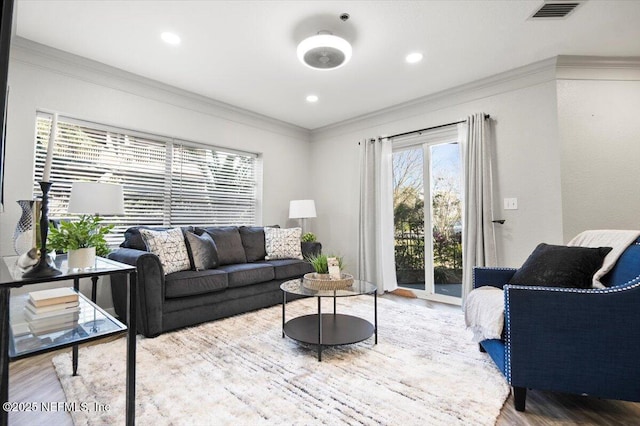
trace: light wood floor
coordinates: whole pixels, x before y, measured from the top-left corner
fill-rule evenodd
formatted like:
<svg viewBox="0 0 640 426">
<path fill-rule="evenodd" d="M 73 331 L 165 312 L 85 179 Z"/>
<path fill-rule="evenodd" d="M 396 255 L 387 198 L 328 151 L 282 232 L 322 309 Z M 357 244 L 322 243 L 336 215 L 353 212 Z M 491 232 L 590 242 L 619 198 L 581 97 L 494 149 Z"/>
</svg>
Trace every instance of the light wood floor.
<svg viewBox="0 0 640 426">
<path fill-rule="evenodd" d="M 640 403 L 605 400 L 595 398 L 528 390 L 526 412 L 521 413 L 514 410 L 512 397 L 508 398 L 497 421 L 498 426 L 512 425 L 640 425 Z M 10 402 L 66 402 L 65 397 L 50 359 L 60 352 L 54 352 L 17 361 L 10 364 Z M 9 414 L 9 424 L 17 426 L 51 425 L 62 426 L 72 425 L 71 417 L 66 411 L 50 412 L 13 412 Z M 460 307 L 453 306 L 390 294 L 382 297 L 401 303 L 420 305 L 428 309 L 444 310 L 460 312 Z"/>
</svg>

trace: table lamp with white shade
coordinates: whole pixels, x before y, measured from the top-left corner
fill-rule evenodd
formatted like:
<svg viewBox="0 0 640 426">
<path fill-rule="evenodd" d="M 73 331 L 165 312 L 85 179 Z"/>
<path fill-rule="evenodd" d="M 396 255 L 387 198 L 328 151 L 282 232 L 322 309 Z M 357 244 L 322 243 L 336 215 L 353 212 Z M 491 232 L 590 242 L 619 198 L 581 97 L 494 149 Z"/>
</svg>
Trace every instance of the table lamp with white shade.
<svg viewBox="0 0 640 426">
<path fill-rule="evenodd" d="M 110 215 L 124 215 L 124 205 L 123 186 L 118 184 L 103 183 L 97 182 L 73 182 L 68 207 L 68 213 L 99 216 Z M 97 281 L 98 277 L 92 277 L 92 289 L 91 298 L 93 302 L 96 302 L 97 290 Z M 95 264 L 95 250 L 93 253 L 93 263 L 90 258 L 79 261 Z M 94 318 L 93 328 L 97 330 L 98 322 Z M 73 264 L 69 256 L 69 267 L 75 267 L 77 264 Z"/>
<path fill-rule="evenodd" d="M 122 185 L 96 182 L 73 182 L 67 211 L 71 214 L 92 215 L 97 217 L 107 215 L 124 215 L 124 204 L 123 189 Z M 68 260 L 69 268 L 85 268 L 95 264 L 95 246 L 92 251 L 83 249 L 70 251 Z"/>
<path fill-rule="evenodd" d="M 303 235 L 305 233 L 306 221 L 307 218 L 313 218 L 317 217 L 316 213 L 316 209 L 314 200 L 291 200 L 289 210 L 289 219 L 301 219 L 301 225 Z"/>
<path fill-rule="evenodd" d="M 73 182 L 71 192 L 68 208 L 68 213 L 75 214 L 89 214 L 97 216 L 112 215 L 124 215 L 124 204 L 123 189 L 122 185 L 96 182 Z"/>
</svg>

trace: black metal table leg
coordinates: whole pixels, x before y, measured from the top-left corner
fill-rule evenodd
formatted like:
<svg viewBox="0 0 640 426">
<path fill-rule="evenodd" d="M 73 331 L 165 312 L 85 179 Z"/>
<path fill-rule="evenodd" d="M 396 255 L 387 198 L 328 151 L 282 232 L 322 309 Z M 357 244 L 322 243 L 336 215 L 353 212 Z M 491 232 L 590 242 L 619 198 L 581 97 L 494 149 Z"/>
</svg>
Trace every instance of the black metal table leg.
<svg viewBox="0 0 640 426">
<path fill-rule="evenodd" d="M 78 357 L 79 355 L 78 350 L 78 346 L 77 344 L 72 347 L 72 369 L 73 373 L 72 374 L 73 376 L 77 376 L 78 362 Z M 74 289 L 79 292 L 79 278 L 74 278 Z"/>
<path fill-rule="evenodd" d="M 96 303 L 97 295 L 97 284 L 99 277 L 97 276 L 93 276 L 91 277 L 92 283 L 92 287 L 91 300 L 94 304 Z"/>
<path fill-rule="evenodd" d="M 321 303 L 321 297 L 317 297 L 318 311 L 318 346 L 317 351 L 318 349 L 318 361 L 320 362 L 322 359 L 322 324 Z"/>
<path fill-rule="evenodd" d="M 379 343 L 378 342 L 378 332 L 377 325 L 378 327 L 377 314 L 377 289 L 374 293 L 374 328 L 375 340 L 375 344 Z"/>
<path fill-rule="evenodd" d="M 137 303 L 137 273 L 134 271 L 129 274 L 129 293 L 127 311 L 127 323 L 129 327 L 127 337 L 127 361 L 126 384 L 126 426 L 132 426 L 135 424 L 135 387 L 136 365 L 136 345 L 137 323 L 137 315 L 136 311 Z"/>
<path fill-rule="evenodd" d="M 1 317 L 0 324 L 0 400 L 4 408 L 4 403 L 8 402 L 9 380 L 9 341 L 10 335 L 9 330 L 10 324 L 9 320 L 10 288 L 0 288 L 0 313 Z M 8 426 L 8 411 L 3 408 L 0 412 L 0 426 Z"/>
<path fill-rule="evenodd" d="M 286 297 L 286 293 L 287 292 L 283 291 L 283 295 L 282 314 L 282 338 L 286 337 L 285 336 L 284 328 L 285 324 L 285 315 Z"/>
</svg>

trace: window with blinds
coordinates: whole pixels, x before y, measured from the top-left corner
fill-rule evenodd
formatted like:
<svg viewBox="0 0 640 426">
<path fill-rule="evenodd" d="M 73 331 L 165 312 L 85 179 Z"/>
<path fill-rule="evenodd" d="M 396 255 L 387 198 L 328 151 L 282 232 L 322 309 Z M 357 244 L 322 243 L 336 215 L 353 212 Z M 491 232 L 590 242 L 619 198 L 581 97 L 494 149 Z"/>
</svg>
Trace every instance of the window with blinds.
<svg viewBox="0 0 640 426">
<path fill-rule="evenodd" d="M 254 154 L 207 147 L 187 142 L 94 124 L 59 116 L 57 137 L 54 147 L 51 174 L 52 187 L 50 193 L 49 218 L 72 219 L 67 213 L 72 181 L 86 181 L 116 183 L 123 185 L 124 192 L 125 216 L 104 217 L 104 223 L 115 224 L 114 229 L 107 239 L 110 245 L 118 245 L 122 240 L 123 233 L 129 226 L 232 225 L 250 225 L 256 223 L 258 157 Z M 38 113 L 36 124 L 36 146 L 34 188 L 34 197 L 42 196 L 38 183 L 42 178 L 52 121 L 51 115 Z"/>
</svg>

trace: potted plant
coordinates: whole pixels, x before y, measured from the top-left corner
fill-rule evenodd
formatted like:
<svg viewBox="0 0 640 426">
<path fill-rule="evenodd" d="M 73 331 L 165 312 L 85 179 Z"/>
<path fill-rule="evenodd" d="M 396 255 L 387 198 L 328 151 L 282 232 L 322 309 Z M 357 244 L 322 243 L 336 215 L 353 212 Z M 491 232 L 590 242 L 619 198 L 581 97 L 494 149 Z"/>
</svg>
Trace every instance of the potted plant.
<svg viewBox="0 0 640 426">
<path fill-rule="evenodd" d="M 95 256 L 106 256 L 110 251 L 104 236 L 113 228 L 113 225 L 101 225 L 102 218 L 90 215 L 82 215 L 79 220 L 74 222 L 70 221 L 61 222 L 59 228 L 50 223 L 48 238 L 48 246 L 54 250 L 68 253 L 68 263 L 69 269 L 78 268 L 83 269 L 95 266 Z"/>
<path fill-rule="evenodd" d="M 321 254 L 318 255 L 311 256 L 306 259 L 311 263 L 311 264 L 317 274 L 324 275 L 328 275 L 329 271 L 327 258 L 336 258 L 338 261 L 338 265 L 341 271 L 342 271 L 344 267 L 343 260 L 341 256 Z"/>
<path fill-rule="evenodd" d="M 316 240 L 316 235 L 310 232 L 307 232 L 301 236 L 301 241 L 304 242 L 315 242 Z"/>
</svg>

